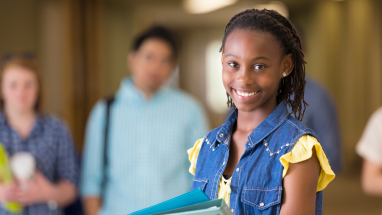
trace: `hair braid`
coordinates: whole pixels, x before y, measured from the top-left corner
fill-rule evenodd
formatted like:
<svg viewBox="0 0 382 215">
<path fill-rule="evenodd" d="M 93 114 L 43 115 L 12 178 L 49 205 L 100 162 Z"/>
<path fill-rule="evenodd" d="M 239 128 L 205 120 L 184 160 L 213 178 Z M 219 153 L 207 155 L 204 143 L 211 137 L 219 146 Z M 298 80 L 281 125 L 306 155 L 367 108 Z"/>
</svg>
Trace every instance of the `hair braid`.
<svg viewBox="0 0 382 215">
<path fill-rule="evenodd" d="M 297 119 L 302 120 L 307 105 L 308 105 L 304 99 L 305 79 L 305 62 L 300 39 L 296 29 L 290 21 L 274 10 L 269 10 L 265 9 L 261 10 L 253 9 L 249 9 L 237 14 L 231 18 L 225 28 L 225 32 L 220 50 L 223 51 L 226 40 L 229 34 L 238 29 L 249 29 L 269 33 L 276 37 L 276 38 L 280 43 L 284 55 L 291 54 L 293 59 L 293 69 L 290 75 L 281 79 L 279 86 L 277 97 L 277 104 L 284 100 L 292 109 L 292 112 Z M 295 98 L 291 99 L 292 95 Z"/>
</svg>

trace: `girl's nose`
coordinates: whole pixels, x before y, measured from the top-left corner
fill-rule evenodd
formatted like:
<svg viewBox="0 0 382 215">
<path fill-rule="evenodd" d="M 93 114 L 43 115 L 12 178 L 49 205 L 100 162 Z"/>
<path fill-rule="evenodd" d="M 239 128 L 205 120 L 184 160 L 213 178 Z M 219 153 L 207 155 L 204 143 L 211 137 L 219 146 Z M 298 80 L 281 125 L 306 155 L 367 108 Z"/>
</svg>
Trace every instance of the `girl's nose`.
<svg viewBox="0 0 382 215">
<path fill-rule="evenodd" d="M 254 75 L 250 67 L 241 67 L 240 71 L 237 74 L 236 78 L 236 82 L 247 85 L 253 84 L 254 83 L 254 79 L 253 75 Z"/>
</svg>

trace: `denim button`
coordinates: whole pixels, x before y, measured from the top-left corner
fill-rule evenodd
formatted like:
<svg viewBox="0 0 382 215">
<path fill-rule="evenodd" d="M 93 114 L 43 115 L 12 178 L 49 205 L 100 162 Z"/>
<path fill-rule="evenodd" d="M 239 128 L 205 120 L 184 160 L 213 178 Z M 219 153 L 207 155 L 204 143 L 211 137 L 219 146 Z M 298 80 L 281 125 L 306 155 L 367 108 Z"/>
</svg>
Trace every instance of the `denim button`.
<svg viewBox="0 0 382 215">
<path fill-rule="evenodd" d="M 260 202 L 260 206 L 263 207 L 264 205 L 263 201 L 261 204 Z"/>
<path fill-rule="evenodd" d="M 223 137 L 224 135 L 222 133 L 218 136 Z"/>
<path fill-rule="evenodd" d="M 232 214 L 234 211 L 234 209 L 231 209 Z"/>
<path fill-rule="evenodd" d="M 236 169 L 237 173 L 240 169 L 238 168 Z"/>
<path fill-rule="evenodd" d="M 225 162 L 223 162 L 223 165 L 225 165 Z"/>
</svg>

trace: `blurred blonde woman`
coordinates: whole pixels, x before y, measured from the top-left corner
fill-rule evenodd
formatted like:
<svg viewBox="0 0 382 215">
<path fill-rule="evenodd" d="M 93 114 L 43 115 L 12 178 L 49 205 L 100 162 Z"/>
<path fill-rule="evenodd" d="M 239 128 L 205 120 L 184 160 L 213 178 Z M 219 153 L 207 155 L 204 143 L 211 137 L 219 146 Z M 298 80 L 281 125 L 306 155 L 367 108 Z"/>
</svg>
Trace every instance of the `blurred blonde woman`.
<svg viewBox="0 0 382 215">
<path fill-rule="evenodd" d="M 0 64 L 0 83 L 1 87 L 0 118 L 0 140 L 4 145 L 9 156 L 19 152 L 28 152 L 32 154 L 36 161 L 36 171 L 32 180 L 27 181 L 26 188 L 22 189 L 16 180 L 10 183 L 4 184 L 0 183 L 0 202 L 15 201 L 24 206 L 24 213 L 29 215 L 62 214 L 61 208 L 69 204 L 74 201 L 77 194 L 78 172 L 78 161 L 71 136 L 69 130 L 61 120 L 49 114 L 42 112 L 41 106 L 42 98 L 42 88 L 37 59 L 32 54 L 24 53 L 18 53 L 16 54 L 9 54 L 3 57 Z M 0 215 L 9 214 L 6 210 L 0 207 Z"/>
</svg>

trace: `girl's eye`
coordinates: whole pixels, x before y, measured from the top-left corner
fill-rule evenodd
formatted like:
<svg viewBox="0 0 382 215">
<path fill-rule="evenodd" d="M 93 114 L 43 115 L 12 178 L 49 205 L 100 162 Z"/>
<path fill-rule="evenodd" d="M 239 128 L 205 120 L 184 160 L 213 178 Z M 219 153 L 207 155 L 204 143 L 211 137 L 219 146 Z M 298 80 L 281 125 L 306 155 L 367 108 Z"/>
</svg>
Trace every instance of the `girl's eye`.
<svg viewBox="0 0 382 215">
<path fill-rule="evenodd" d="M 238 67 L 238 64 L 234 62 L 229 62 L 231 63 L 227 63 L 232 67 L 234 68 Z"/>
<path fill-rule="evenodd" d="M 265 68 L 265 66 L 263 65 L 256 65 L 253 67 L 257 70 L 260 70 Z"/>
</svg>

